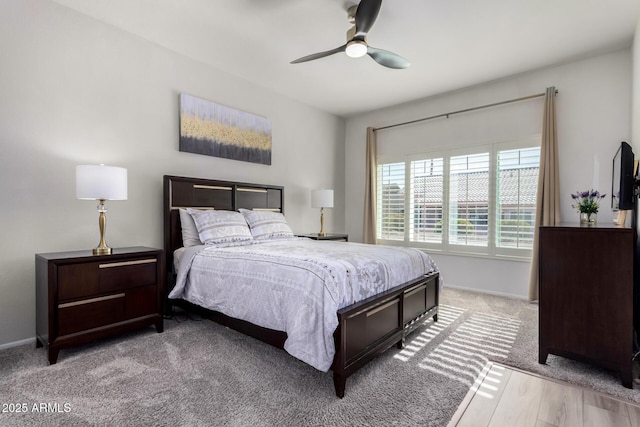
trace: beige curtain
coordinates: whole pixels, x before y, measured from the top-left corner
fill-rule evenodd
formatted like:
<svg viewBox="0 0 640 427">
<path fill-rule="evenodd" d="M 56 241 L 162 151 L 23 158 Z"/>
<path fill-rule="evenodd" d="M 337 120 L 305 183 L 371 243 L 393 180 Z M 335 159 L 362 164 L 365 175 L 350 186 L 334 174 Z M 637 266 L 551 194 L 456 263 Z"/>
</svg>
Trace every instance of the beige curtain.
<svg viewBox="0 0 640 427">
<path fill-rule="evenodd" d="M 376 233 L 376 175 L 377 168 L 376 159 L 376 134 L 374 128 L 368 126 L 367 130 L 366 153 L 366 171 L 365 194 L 364 217 L 364 228 L 363 239 L 364 243 L 376 244 L 377 240 Z"/>
<path fill-rule="evenodd" d="M 558 154 L 557 130 L 555 104 L 556 87 L 549 87 L 546 91 L 545 99 L 539 175 L 537 193 L 537 200 L 533 250 L 529 286 L 529 301 L 538 300 L 539 290 L 539 275 L 538 236 L 539 226 L 557 225 L 560 221 Z"/>
</svg>

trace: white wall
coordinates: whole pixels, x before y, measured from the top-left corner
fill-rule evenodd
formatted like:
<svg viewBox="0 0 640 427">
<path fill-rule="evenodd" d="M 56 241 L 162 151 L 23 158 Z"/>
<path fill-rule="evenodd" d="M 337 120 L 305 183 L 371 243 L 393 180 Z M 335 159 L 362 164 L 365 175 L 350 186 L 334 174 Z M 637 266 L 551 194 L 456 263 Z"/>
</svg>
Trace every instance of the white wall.
<svg viewBox="0 0 640 427">
<path fill-rule="evenodd" d="M 2 62 L 0 73 L 0 211 L 3 227 L 0 245 L 0 347 L 31 339 L 35 334 L 34 253 L 93 248 L 99 243 L 96 203 L 75 200 L 75 165 L 102 163 L 126 167 L 129 174 L 129 200 L 108 203 L 107 243 L 113 247 L 140 245 L 162 247 L 162 175 L 167 174 L 285 185 L 285 211 L 294 232 L 312 232 L 319 228 L 319 211 L 310 207 L 310 190 L 314 188 L 335 188 L 336 208 L 327 210 L 326 223 L 328 231 L 344 231 L 344 160 L 343 156 L 344 120 L 288 99 L 157 46 L 149 42 L 45 0 L 3 0 L 0 18 L 0 55 Z M 272 165 L 268 166 L 178 152 L 178 94 L 186 93 L 269 118 L 273 129 Z"/>
<path fill-rule="evenodd" d="M 596 186 L 601 192 L 611 193 L 611 161 L 620 141 L 630 139 L 631 76 L 632 53 L 630 48 L 616 52 L 548 68 L 386 109 L 348 118 L 346 126 L 346 230 L 354 242 L 362 239 L 362 222 L 365 167 L 365 143 L 367 126 L 377 127 L 544 92 L 546 87 L 556 86 L 559 91 L 556 101 L 557 111 L 560 169 L 561 215 L 563 221 L 577 222 L 577 214 L 571 206 L 571 193 Z M 530 262 L 509 261 L 434 254 L 447 285 L 455 286 L 526 298 Z M 505 106 L 492 111 L 492 122 L 484 124 L 495 128 L 497 142 L 514 133 L 511 109 Z M 431 124 L 406 130 L 408 144 L 417 150 L 415 129 L 425 130 L 424 150 L 441 147 L 437 142 L 429 141 Z M 598 215 L 599 222 L 612 222 L 612 214 L 607 197 Z M 526 110 L 536 106 L 542 109 L 543 103 L 538 99 L 512 105 L 513 109 Z M 473 133 L 461 132 L 462 145 L 471 145 Z M 519 124 L 527 137 L 531 132 L 531 122 L 524 121 Z M 541 111 L 532 110 L 532 114 L 542 130 Z M 476 113 L 468 113 L 470 122 L 487 112 L 483 110 Z M 496 113 L 503 116 L 502 123 L 494 118 Z"/>
</svg>

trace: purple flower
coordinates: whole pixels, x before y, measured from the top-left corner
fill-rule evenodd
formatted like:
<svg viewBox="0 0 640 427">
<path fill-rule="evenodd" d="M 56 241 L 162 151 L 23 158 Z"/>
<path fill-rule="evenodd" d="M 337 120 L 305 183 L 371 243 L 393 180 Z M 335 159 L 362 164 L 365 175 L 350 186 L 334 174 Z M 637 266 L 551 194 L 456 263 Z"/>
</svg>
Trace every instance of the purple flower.
<svg viewBox="0 0 640 427">
<path fill-rule="evenodd" d="M 579 191 L 571 195 L 572 199 L 577 202 L 571 206 L 576 209 L 582 213 L 586 213 L 590 214 L 598 212 L 599 205 L 599 201 L 604 198 L 607 194 L 601 194 L 596 190 L 593 189 L 585 191 Z"/>
</svg>

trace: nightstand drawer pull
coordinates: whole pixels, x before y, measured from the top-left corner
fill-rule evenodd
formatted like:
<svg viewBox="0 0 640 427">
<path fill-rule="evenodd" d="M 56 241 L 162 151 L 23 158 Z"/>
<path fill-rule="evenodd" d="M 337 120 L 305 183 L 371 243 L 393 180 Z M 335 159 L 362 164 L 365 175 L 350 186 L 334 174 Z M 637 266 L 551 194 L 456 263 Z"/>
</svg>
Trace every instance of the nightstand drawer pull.
<svg viewBox="0 0 640 427">
<path fill-rule="evenodd" d="M 153 258 L 154 259 L 147 259 L 130 261 L 101 264 L 100 263 L 99 268 L 106 268 L 117 267 L 126 266 L 137 265 L 142 264 L 153 263 L 157 262 L 157 259 Z"/>
<path fill-rule="evenodd" d="M 197 210 L 215 210 L 215 207 L 211 206 L 208 207 L 204 206 L 173 206 L 172 205 L 171 210 L 178 210 L 182 209 L 189 208 Z"/>
<path fill-rule="evenodd" d="M 238 186 L 237 191 L 242 192 L 264 193 L 265 193 L 269 192 L 265 189 L 251 188 L 247 188 L 239 187 Z"/>
<path fill-rule="evenodd" d="M 193 187 L 195 189 L 201 189 L 220 190 L 231 191 L 232 189 L 232 187 L 222 186 L 214 186 L 204 185 L 194 184 Z"/>
<path fill-rule="evenodd" d="M 71 307 L 81 305 L 92 303 L 125 297 L 125 293 L 120 293 L 118 294 L 101 297 L 94 298 L 85 300 L 67 303 L 57 305 L 59 309 Z"/>
</svg>

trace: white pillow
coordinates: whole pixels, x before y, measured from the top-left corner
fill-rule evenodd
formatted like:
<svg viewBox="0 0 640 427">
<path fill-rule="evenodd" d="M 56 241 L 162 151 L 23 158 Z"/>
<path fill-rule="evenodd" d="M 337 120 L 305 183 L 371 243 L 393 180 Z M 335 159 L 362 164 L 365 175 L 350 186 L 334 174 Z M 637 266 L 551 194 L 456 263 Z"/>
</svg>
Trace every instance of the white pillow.
<svg viewBox="0 0 640 427">
<path fill-rule="evenodd" d="M 206 244 L 213 244 L 229 242 L 252 240 L 252 236 L 248 226 L 244 218 L 239 212 L 219 210 L 221 211 L 209 210 L 205 211 L 189 210 L 189 212 L 193 218 L 198 231 L 200 240 Z"/>
<path fill-rule="evenodd" d="M 244 209 L 239 209 L 250 228 L 251 233 L 254 239 L 259 240 L 288 237 L 294 237 L 294 235 L 290 227 L 289 227 L 283 214 L 279 212 L 269 211 L 255 211 Z"/>
<path fill-rule="evenodd" d="M 201 245 L 203 244 L 199 237 L 198 231 L 195 223 L 189 211 L 194 209 L 179 209 L 181 225 L 183 246 L 186 247 Z"/>
</svg>

